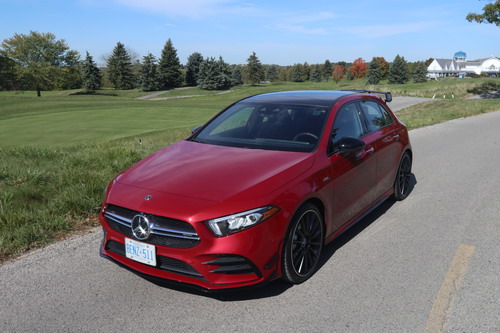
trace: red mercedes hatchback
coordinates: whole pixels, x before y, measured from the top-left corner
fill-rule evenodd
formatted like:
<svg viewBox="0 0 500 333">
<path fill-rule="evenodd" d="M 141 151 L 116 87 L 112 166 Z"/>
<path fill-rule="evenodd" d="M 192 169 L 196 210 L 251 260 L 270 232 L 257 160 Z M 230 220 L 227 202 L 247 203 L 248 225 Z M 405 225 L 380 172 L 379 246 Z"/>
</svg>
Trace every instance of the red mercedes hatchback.
<svg viewBox="0 0 500 333">
<path fill-rule="evenodd" d="M 316 271 L 323 247 L 389 197 L 400 201 L 409 194 L 411 179 L 412 152 L 407 130 L 387 106 L 392 97 L 384 91 L 385 101 L 371 91 L 293 91 L 263 94 L 243 99 L 226 108 L 203 126 L 195 129 L 189 138 L 160 150 L 115 177 L 108 186 L 100 217 L 105 236 L 101 248 L 101 255 L 140 273 L 164 279 L 198 286 L 207 289 L 221 289 L 249 286 L 281 277 L 292 283 L 302 283 Z"/>
</svg>

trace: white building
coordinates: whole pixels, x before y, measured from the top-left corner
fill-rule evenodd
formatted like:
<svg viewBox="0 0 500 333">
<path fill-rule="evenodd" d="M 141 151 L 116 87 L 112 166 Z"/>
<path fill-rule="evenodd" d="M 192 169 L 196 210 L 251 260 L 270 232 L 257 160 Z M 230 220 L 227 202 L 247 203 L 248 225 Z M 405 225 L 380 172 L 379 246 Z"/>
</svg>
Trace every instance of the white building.
<svg viewBox="0 0 500 333">
<path fill-rule="evenodd" d="M 484 74 L 495 77 L 500 76 L 500 59 L 493 57 L 471 61 L 467 61 L 465 52 L 460 51 L 456 52 L 453 59 L 434 59 L 432 63 L 428 67 L 428 72 L 427 76 L 431 78 L 454 76 L 463 77 L 469 74 L 478 74 L 476 75 Z"/>
</svg>

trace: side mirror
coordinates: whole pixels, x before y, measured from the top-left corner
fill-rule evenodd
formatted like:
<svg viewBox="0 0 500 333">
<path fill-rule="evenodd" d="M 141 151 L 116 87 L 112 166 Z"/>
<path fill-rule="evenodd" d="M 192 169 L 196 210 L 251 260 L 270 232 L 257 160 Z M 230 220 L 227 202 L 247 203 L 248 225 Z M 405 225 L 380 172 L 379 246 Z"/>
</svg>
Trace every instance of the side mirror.
<svg viewBox="0 0 500 333">
<path fill-rule="evenodd" d="M 351 137 L 343 137 L 336 143 L 336 147 L 341 155 L 352 153 L 360 151 L 365 147 L 365 143 L 361 140 L 357 138 Z"/>
<path fill-rule="evenodd" d="M 194 134 L 203 126 L 201 125 L 197 126 L 196 127 L 192 129 L 191 133 Z"/>
</svg>

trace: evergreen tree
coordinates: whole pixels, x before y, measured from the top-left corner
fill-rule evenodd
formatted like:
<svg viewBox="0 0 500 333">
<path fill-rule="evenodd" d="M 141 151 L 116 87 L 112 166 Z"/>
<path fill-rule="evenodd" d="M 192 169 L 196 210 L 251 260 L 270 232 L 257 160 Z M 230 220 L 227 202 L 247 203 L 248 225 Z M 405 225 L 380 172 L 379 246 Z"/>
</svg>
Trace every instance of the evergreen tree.
<svg viewBox="0 0 500 333">
<path fill-rule="evenodd" d="M 315 82 L 321 82 L 323 74 L 321 66 L 317 64 L 312 67 L 310 73 L 310 81 Z"/>
<path fill-rule="evenodd" d="M 182 75 L 180 69 L 180 64 L 176 49 L 173 46 L 171 39 L 168 39 L 163 49 L 159 62 L 158 71 L 158 75 L 159 79 L 160 89 L 168 89 L 177 87 L 181 85 L 182 81 Z"/>
<path fill-rule="evenodd" d="M 279 73 L 279 66 L 277 65 L 270 65 L 267 70 L 266 75 L 266 79 L 271 82 L 273 82 L 277 81 Z"/>
<path fill-rule="evenodd" d="M 150 52 L 148 55 L 143 57 L 143 62 L 140 73 L 140 81 L 139 79 L 140 88 L 144 91 L 155 91 L 159 89 L 158 75 L 156 58 Z"/>
<path fill-rule="evenodd" d="M 93 60 L 92 56 L 86 51 L 86 57 L 82 65 L 82 73 L 83 87 L 88 91 L 94 91 L 100 89 L 102 85 L 102 74 L 101 72 Z"/>
<path fill-rule="evenodd" d="M 369 66 L 368 79 L 367 84 L 375 85 L 380 83 L 382 77 L 381 70 L 379 63 L 374 57 L 370 63 Z"/>
<path fill-rule="evenodd" d="M 328 81 L 332 75 L 333 71 L 333 64 L 328 60 L 327 59 L 323 65 L 323 79 L 326 81 Z"/>
<path fill-rule="evenodd" d="M 388 78 L 388 83 L 391 84 L 403 84 L 408 81 L 408 68 L 407 63 L 404 58 L 397 55 L 394 60 L 390 66 Z"/>
<path fill-rule="evenodd" d="M 229 64 L 225 63 L 222 57 L 219 57 L 218 62 L 215 58 L 211 57 L 204 60 L 200 66 L 200 70 L 198 76 L 198 85 L 201 89 L 212 90 L 217 90 L 226 89 L 232 86 L 233 81 L 231 75 L 232 77 L 232 72 Z"/>
<path fill-rule="evenodd" d="M 232 70 L 232 74 L 231 76 L 233 83 L 233 85 L 239 85 L 243 84 L 242 74 L 241 67 L 240 65 L 234 65 Z"/>
<path fill-rule="evenodd" d="M 302 76 L 302 65 L 300 64 L 295 64 L 292 69 L 291 78 L 292 82 L 303 82 L 304 80 Z"/>
<path fill-rule="evenodd" d="M 422 83 L 427 81 L 427 67 L 424 62 L 419 62 L 417 65 L 413 76 L 414 82 L 418 83 Z"/>
<path fill-rule="evenodd" d="M 301 65 L 302 67 L 301 66 L 302 77 L 302 81 L 308 81 L 310 80 L 311 64 L 310 66 L 307 62 L 303 62 L 305 63 Z"/>
<path fill-rule="evenodd" d="M 201 63 L 204 61 L 203 57 L 200 53 L 196 52 L 194 52 L 188 57 L 188 61 L 186 65 L 185 81 L 188 86 L 196 86 Z"/>
<path fill-rule="evenodd" d="M 255 52 L 253 52 L 249 57 L 247 60 L 247 67 L 246 67 L 248 79 L 251 85 L 255 85 L 262 81 L 264 77 L 264 74 L 263 67 Z"/>
<path fill-rule="evenodd" d="M 118 42 L 113 51 L 112 55 L 108 58 L 107 63 L 108 71 L 109 75 L 109 79 L 112 85 L 116 89 L 132 89 L 135 84 L 135 78 L 133 74 L 133 68 L 130 56 L 125 48 L 124 44 Z"/>
</svg>

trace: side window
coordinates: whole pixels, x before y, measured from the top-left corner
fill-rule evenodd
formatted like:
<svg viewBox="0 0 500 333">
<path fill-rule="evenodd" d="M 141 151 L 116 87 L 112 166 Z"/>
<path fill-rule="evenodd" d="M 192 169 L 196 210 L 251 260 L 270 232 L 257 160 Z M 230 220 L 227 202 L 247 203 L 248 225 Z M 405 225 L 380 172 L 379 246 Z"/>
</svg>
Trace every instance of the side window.
<svg viewBox="0 0 500 333">
<path fill-rule="evenodd" d="M 360 105 L 364 116 L 366 120 L 367 126 L 369 131 L 372 132 L 376 131 L 392 123 L 392 119 L 387 111 L 383 108 L 377 103 L 373 101 L 361 101 Z"/>
<path fill-rule="evenodd" d="M 343 137 L 350 137 L 359 138 L 364 134 L 363 129 L 358 110 L 355 103 L 351 103 L 342 107 L 338 112 L 335 119 L 332 131 L 332 138 L 335 143 Z"/>
</svg>

